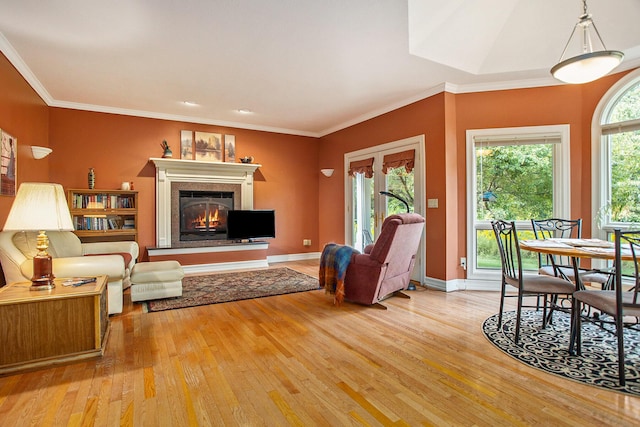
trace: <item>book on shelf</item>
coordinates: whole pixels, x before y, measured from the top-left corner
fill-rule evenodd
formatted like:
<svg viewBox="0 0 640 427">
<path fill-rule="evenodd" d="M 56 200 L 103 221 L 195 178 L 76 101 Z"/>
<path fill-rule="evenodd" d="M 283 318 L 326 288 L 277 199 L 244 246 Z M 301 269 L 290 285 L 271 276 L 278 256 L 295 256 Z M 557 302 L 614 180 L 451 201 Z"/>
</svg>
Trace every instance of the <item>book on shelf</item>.
<svg viewBox="0 0 640 427">
<path fill-rule="evenodd" d="M 131 195 L 122 195 L 114 194 L 101 193 L 97 194 L 74 194 L 71 199 L 72 203 L 72 208 L 79 209 L 104 209 L 135 208 L 135 196 Z"/>
<path fill-rule="evenodd" d="M 133 219 L 124 219 L 123 226 L 122 228 L 125 229 L 134 229 L 135 227 L 135 220 Z"/>
</svg>

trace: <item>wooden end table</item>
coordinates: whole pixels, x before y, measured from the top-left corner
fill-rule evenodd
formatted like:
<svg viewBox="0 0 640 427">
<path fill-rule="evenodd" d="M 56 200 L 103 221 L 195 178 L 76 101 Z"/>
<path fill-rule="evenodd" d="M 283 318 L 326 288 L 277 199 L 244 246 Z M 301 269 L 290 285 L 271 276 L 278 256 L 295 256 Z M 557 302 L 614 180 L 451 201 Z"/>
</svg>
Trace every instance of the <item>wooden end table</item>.
<svg viewBox="0 0 640 427">
<path fill-rule="evenodd" d="M 107 276 L 98 276 L 96 281 L 79 286 L 63 286 L 64 277 L 55 279 L 56 288 L 46 291 L 30 291 L 31 282 L 13 283 L 0 288 L 0 367 L 0 375 L 103 355 L 109 331 L 109 322 L 107 308 Z"/>
</svg>

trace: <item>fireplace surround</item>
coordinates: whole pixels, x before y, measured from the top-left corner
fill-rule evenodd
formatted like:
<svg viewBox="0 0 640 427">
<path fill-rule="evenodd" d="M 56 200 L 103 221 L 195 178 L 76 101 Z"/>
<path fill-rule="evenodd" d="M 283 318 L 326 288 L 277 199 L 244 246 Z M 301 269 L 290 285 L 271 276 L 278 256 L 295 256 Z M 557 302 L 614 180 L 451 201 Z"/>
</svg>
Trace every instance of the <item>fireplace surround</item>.
<svg viewBox="0 0 640 427">
<path fill-rule="evenodd" d="M 181 191 L 196 191 L 233 193 L 231 207 L 235 209 L 253 209 L 253 175 L 259 164 L 230 163 L 158 158 L 150 158 L 156 167 L 156 244 L 158 248 L 177 248 L 210 246 L 216 244 L 215 239 L 188 241 L 180 241 L 180 227 L 179 204 Z"/>
</svg>

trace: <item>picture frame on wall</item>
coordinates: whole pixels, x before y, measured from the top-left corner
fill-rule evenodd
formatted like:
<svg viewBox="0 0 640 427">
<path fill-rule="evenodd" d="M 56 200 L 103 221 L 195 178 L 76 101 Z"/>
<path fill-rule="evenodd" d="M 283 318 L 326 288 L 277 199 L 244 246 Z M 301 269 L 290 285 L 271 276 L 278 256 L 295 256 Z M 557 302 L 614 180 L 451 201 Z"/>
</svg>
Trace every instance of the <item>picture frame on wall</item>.
<svg viewBox="0 0 640 427">
<path fill-rule="evenodd" d="M 201 132 L 195 131 L 195 160 L 214 162 L 221 162 L 223 153 L 222 148 L 222 135 L 217 133 Z"/>
<path fill-rule="evenodd" d="M 181 130 L 180 135 L 180 151 L 181 159 L 194 160 L 193 137 L 193 131 L 189 130 Z"/>
<path fill-rule="evenodd" d="M 5 131 L 0 128 L 0 139 L 1 143 L 0 148 L 0 195 L 11 196 L 15 196 L 16 192 L 16 175 L 17 153 L 17 139 Z"/>
<path fill-rule="evenodd" d="M 225 149 L 224 162 L 235 162 L 236 158 L 235 147 L 235 135 L 224 135 L 224 145 Z"/>
</svg>

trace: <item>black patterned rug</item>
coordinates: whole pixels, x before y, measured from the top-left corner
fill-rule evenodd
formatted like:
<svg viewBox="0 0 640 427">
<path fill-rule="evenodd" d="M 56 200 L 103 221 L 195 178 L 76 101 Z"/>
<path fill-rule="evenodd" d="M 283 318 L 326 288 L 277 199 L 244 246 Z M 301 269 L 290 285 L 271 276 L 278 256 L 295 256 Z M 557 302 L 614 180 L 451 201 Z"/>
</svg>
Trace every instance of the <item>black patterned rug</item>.
<svg viewBox="0 0 640 427">
<path fill-rule="evenodd" d="M 523 309 L 520 334 L 520 344 L 516 345 L 513 340 L 514 335 L 516 312 L 504 312 L 502 330 L 497 330 L 498 313 L 490 317 L 483 322 L 483 332 L 487 339 L 503 352 L 528 365 L 538 369 L 586 384 L 633 395 L 640 396 L 640 333 L 632 331 L 625 331 L 626 377 L 626 387 L 621 387 L 618 383 L 617 354 L 617 337 L 592 324 L 583 321 L 582 338 L 582 356 L 571 356 L 568 351 L 570 332 L 570 315 L 562 312 L 554 313 L 553 324 L 541 329 L 541 311 Z"/>
<path fill-rule="evenodd" d="M 320 288 L 318 279 L 288 268 L 269 269 L 229 273 L 222 273 L 199 276 L 188 276 L 183 279 L 183 293 L 181 297 L 154 300 L 145 302 L 147 312 L 152 312 L 203 305 L 278 295 L 312 290 Z"/>
</svg>

